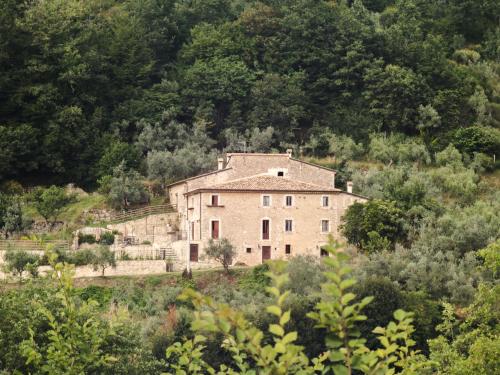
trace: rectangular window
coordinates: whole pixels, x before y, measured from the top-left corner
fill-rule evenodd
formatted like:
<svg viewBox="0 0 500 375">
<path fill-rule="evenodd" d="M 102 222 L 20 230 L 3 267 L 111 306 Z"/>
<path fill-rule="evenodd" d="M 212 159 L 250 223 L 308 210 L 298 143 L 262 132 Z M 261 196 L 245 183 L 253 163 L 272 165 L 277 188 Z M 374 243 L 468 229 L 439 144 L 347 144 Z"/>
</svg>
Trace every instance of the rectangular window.
<svg viewBox="0 0 500 375">
<path fill-rule="evenodd" d="M 270 238 L 270 225 L 269 220 L 262 220 L 262 239 L 267 240 Z"/>
<path fill-rule="evenodd" d="M 293 221 L 289 219 L 288 219 L 286 220 L 285 221 L 285 232 L 292 232 L 293 230 Z"/>
<path fill-rule="evenodd" d="M 286 244 L 285 247 L 285 254 L 291 254 L 291 246 L 290 244 Z"/>
<path fill-rule="evenodd" d="M 211 198 L 211 205 L 214 206 L 218 206 L 219 204 L 219 196 L 217 195 L 212 195 Z"/>
<path fill-rule="evenodd" d="M 271 203 L 270 202 L 270 196 L 266 195 L 265 195 L 263 196 L 262 197 L 262 206 L 265 207 L 269 207 Z"/>
<path fill-rule="evenodd" d="M 330 232 L 330 224 L 329 220 L 321 220 L 321 231 L 324 233 Z"/>
<path fill-rule="evenodd" d="M 284 176 L 284 172 L 282 171 L 278 171 L 277 176 L 279 177 L 283 177 Z"/>
<path fill-rule="evenodd" d="M 219 221 L 215 220 L 211 222 L 211 238 L 214 239 L 219 239 Z"/>
<path fill-rule="evenodd" d="M 285 204 L 287 207 L 291 207 L 293 204 L 293 196 L 286 196 L 285 199 Z"/>
<path fill-rule="evenodd" d="M 323 196 L 322 199 L 322 206 L 324 207 L 328 207 L 329 205 L 329 197 L 327 196 Z"/>
<path fill-rule="evenodd" d="M 329 252 L 326 249 L 322 248 L 320 250 L 320 257 L 324 257 L 329 256 Z"/>
<path fill-rule="evenodd" d="M 253 250 L 249 247 L 246 248 L 246 253 L 251 253 L 252 251 Z"/>
</svg>

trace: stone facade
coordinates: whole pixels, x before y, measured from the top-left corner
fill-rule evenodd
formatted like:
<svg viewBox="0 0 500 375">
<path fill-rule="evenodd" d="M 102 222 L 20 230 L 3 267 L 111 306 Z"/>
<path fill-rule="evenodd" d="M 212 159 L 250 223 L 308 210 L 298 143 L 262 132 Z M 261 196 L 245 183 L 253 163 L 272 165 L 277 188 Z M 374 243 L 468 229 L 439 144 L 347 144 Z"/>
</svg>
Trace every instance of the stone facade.
<svg viewBox="0 0 500 375">
<path fill-rule="evenodd" d="M 226 238 L 235 246 L 237 254 L 232 264 L 257 265 L 268 259 L 287 258 L 296 255 L 321 255 L 321 247 L 327 243 L 329 236 L 342 242 L 339 230 L 342 217 L 348 207 L 355 201 L 365 202 L 367 198 L 336 189 L 334 183 L 335 171 L 308 163 L 293 159 L 290 154 L 228 154 L 225 161 L 219 164 L 219 170 L 178 182 L 169 186 L 169 196 L 172 203 L 177 204 L 180 222 L 180 229 L 187 234 L 187 240 L 179 257 L 187 260 L 191 253 L 190 267 L 196 268 L 207 265 L 207 261 L 203 255 L 203 249 L 211 237 Z"/>
</svg>

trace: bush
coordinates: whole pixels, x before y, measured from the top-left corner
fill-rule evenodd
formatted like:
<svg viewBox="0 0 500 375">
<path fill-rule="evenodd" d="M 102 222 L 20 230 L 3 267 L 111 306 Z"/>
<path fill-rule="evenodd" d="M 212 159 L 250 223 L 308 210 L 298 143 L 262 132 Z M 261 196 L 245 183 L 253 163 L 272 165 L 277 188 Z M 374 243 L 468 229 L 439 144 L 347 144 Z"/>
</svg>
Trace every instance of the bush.
<svg viewBox="0 0 500 375">
<path fill-rule="evenodd" d="M 93 263 L 95 254 L 92 250 L 88 249 L 83 249 L 85 250 L 79 250 L 70 252 L 69 255 L 67 253 L 67 262 L 70 263 L 74 264 L 76 266 L 81 266 L 88 265 Z"/>
<path fill-rule="evenodd" d="M 341 226 L 341 231 L 349 243 L 367 251 L 383 250 L 383 248 L 377 248 L 377 244 L 386 247 L 390 244 L 390 248 L 394 248 L 395 243 L 404 239 L 405 235 L 403 225 L 403 212 L 396 206 L 395 202 L 384 201 L 375 199 L 364 203 L 355 203 L 350 206 L 343 217 L 343 223 Z"/>
<path fill-rule="evenodd" d="M 93 244 L 95 244 L 97 241 L 95 235 L 91 234 L 87 234 L 79 233 L 78 236 L 78 244 L 80 245 L 84 243 Z"/>
<path fill-rule="evenodd" d="M 99 243 L 103 245 L 107 245 L 109 246 L 113 244 L 115 240 L 115 236 L 113 233 L 109 232 L 106 232 L 102 233 L 100 238 Z"/>
<path fill-rule="evenodd" d="M 27 271 L 34 277 L 38 275 L 38 267 L 40 260 L 39 256 L 28 252 L 23 250 L 18 250 L 8 249 L 4 256 L 5 266 L 4 266 L 7 272 L 11 272 L 15 276 L 19 276 L 20 280 L 22 280 L 23 273 Z"/>
<path fill-rule="evenodd" d="M 458 129 L 455 133 L 453 144 L 462 152 L 471 156 L 475 153 L 483 153 L 489 155 L 496 154 L 500 148 L 500 130 L 494 128 L 479 126 L 473 126 L 471 127 Z"/>
<path fill-rule="evenodd" d="M 266 289 L 264 288 L 270 284 L 270 278 L 266 275 L 269 270 L 269 264 L 262 264 L 252 268 L 250 273 L 245 274 L 245 276 L 239 279 L 239 285 L 243 288 L 248 290 L 252 290 L 261 292 Z"/>
</svg>

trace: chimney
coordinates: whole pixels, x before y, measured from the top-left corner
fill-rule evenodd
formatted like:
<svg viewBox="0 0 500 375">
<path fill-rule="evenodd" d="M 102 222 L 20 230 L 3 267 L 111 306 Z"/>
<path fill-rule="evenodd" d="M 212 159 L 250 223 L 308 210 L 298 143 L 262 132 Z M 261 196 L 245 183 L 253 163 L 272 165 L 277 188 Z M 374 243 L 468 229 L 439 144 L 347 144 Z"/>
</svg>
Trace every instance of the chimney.
<svg viewBox="0 0 500 375">
<path fill-rule="evenodd" d="M 218 170 L 220 170 L 224 169 L 224 158 L 222 157 L 220 157 L 217 159 L 218 163 Z"/>
<path fill-rule="evenodd" d="M 347 191 L 348 193 L 352 193 L 353 191 L 353 183 L 352 181 L 348 181 L 347 184 Z"/>
<path fill-rule="evenodd" d="M 292 156 L 292 154 L 293 150 L 290 148 L 286 150 L 286 154 L 287 153 L 289 158 L 293 157 Z"/>
</svg>

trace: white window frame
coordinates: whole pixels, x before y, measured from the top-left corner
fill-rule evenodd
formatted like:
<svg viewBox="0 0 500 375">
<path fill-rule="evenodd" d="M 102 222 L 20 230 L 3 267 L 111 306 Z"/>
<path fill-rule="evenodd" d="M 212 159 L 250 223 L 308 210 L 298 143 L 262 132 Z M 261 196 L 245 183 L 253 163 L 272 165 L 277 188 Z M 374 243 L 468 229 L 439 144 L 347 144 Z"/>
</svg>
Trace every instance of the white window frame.
<svg viewBox="0 0 500 375">
<path fill-rule="evenodd" d="M 293 233 L 294 231 L 294 220 L 291 218 L 285 218 L 284 223 L 284 232 L 287 233 Z M 287 221 L 290 221 L 291 223 L 291 230 L 287 230 Z"/>
<path fill-rule="evenodd" d="M 222 238 L 223 238 L 222 233 L 222 222 L 220 218 L 212 218 L 208 221 L 210 222 L 209 233 L 209 237 L 210 239 L 219 240 Z M 218 221 L 219 223 L 219 237 L 218 239 L 214 239 L 212 236 L 212 222 L 215 222 L 213 221 Z"/>
<path fill-rule="evenodd" d="M 272 196 L 269 194 L 262 194 L 261 197 L 261 207 L 266 208 L 270 208 L 272 205 Z M 269 197 L 269 205 L 264 205 L 264 197 Z"/>
<path fill-rule="evenodd" d="M 330 208 L 330 196 L 328 195 L 322 195 L 321 197 L 320 204 L 322 208 L 326 209 Z M 324 202 L 324 198 L 327 198 L 328 202 L 328 203 L 325 207 Z"/>
<path fill-rule="evenodd" d="M 320 220 L 320 230 L 322 234 L 332 233 L 331 232 L 331 220 L 327 218 L 324 218 Z M 323 230 L 323 222 L 326 221 L 328 222 L 328 230 L 326 231 Z"/>
<path fill-rule="evenodd" d="M 289 208 L 294 207 L 295 203 L 295 196 L 293 195 L 285 195 L 284 197 L 283 206 L 287 208 Z M 291 197 L 291 205 L 287 205 L 287 197 Z"/>
<path fill-rule="evenodd" d="M 263 241 L 271 241 L 272 237 L 272 229 L 271 231 L 272 226 L 272 222 L 271 218 L 267 217 L 263 217 L 260 221 L 260 225 L 259 229 L 260 233 L 260 239 Z M 264 220 L 268 220 L 269 222 L 269 237 L 268 239 L 264 239 L 263 236 L 263 222 Z"/>
</svg>

